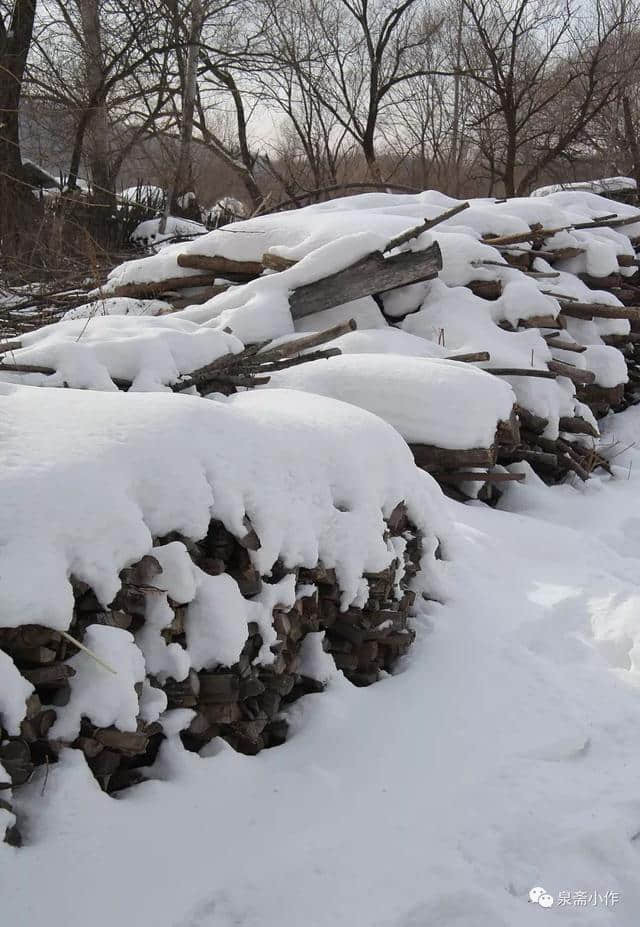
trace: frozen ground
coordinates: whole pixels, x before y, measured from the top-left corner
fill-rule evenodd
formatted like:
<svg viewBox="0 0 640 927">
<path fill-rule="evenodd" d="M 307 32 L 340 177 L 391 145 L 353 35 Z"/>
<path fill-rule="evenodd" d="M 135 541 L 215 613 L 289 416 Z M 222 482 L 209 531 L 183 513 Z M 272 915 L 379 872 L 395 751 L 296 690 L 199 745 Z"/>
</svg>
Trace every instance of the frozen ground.
<svg viewBox="0 0 640 927">
<path fill-rule="evenodd" d="M 141 927 L 516 927 L 548 923 L 578 927 L 597 924 L 636 927 L 640 908 L 640 687 L 640 451 L 633 449 L 617 457 L 616 480 L 594 479 L 584 487 L 545 488 L 533 477 L 509 490 L 501 510 L 447 503 L 457 527 L 447 568 L 445 605 L 430 603 L 419 622 L 418 640 L 400 673 L 368 689 L 355 689 L 337 676 L 325 694 L 305 698 L 294 708 L 292 736 L 286 745 L 249 758 L 223 747 L 207 759 L 163 748 L 157 772 L 171 781 L 151 781 L 111 800 L 97 789 L 78 752 L 67 750 L 64 762 L 14 794 L 27 846 L 22 851 L 4 847 L 0 861 L 1 922 L 9 927 L 109 927 L 134 924 Z M 608 439 L 640 444 L 640 408 L 612 418 Z M 528 902 L 528 892 L 540 885 L 557 900 L 550 909 Z"/>
</svg>

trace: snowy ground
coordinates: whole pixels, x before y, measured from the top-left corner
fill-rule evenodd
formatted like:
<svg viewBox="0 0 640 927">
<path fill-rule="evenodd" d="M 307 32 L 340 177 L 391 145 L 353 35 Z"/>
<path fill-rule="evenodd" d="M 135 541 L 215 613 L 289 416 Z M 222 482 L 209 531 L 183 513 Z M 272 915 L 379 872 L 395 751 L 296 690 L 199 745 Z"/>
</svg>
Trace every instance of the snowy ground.
<svg viewBox="0 0 640 927">
<path fill-rule="evenodd" d="M 593 924 L 637 925 L 640 906 L 640 782 L 638 756 L 640 745 L 640 511 L 640 449 L 618 456 L 616 480 L 594 478 L 587 486 L 544 488 L 532 474 L 524 485 L 512 485 L 498 512 L 479 504 L 447 503 L 457 525 L 446 575 L 449 592 L 445 605 L 431 603 L 419 624 L 419 637 L 400 674 L 362 691 L 336 677 L 325 694 L 305 698 L 295 706 L 293 732 L 288 744 L 251 758 L 223 746 L 207 759 L 164 747 L 158 772 L 171 781 L 152 781 L 112 799 L 100 792 L 76 751 L 14 795 L 27 847 L 3 849 L 0 867 L 3 926 L 108 927 L 232 927 L 521 927 L 548 922 L 580 927 Z M 640 408 L 610 418 L 609 439 L 640 443 Z M 541 886 L 556 899 L 548 910 L 527 900 L 532 887 Z"/>
</svg>

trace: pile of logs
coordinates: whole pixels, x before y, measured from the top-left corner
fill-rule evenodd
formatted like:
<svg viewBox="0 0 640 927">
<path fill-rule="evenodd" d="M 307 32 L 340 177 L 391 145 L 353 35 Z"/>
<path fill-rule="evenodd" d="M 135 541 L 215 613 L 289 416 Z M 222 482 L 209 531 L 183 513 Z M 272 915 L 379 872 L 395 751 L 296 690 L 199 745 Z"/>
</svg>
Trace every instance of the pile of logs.
<svg viewBox="0 0 640 927">
<path fill-rule="evenodd" d="M 402 551 L 382 573 L 364 575 L 369 588 L 369 600 L 362 606 L 340 611 L 340 590 L 335 571 L 318 563 L 315 567 L 286 570 L 278 561 L 267 580 L 252 565 L 250 553 L 261 545 L 253 528 L 241 540 L 231 535 L 219 521 L 211 521 L 206 537 L 197 543 L 173 535 L 159 540 L 158 544 L 181 539 L 198 567 L 211 575 L 227 573 L 236 580 L 245 599 L 257 596 L 265 582 L 277 582 L 288 573 L 295 572 L 302 595 L 291 609 L 274 608 L 272 618 L 278 641 L 270 647 L 275 659 L 269 665 L 255 662 L 263 643 L 257 624 L 248 624 L 247 640 L 236 664 L 199 672 L 192 669 L 185 680 L 147 678 L 152 685 L 165 691 L 169 708 L 192 708 L 194 716 L 180 736 L 186 749 L 196 751 L 218 736 L 244 754 L 255 754 L 263 748 L 281 744 L 287 737 L 287 722 L 281 710 L 302 695 L 323 690 L 323 683 L 301 674 L 299 657 L 302 641 L 309 632 L 326 631 L 323 647 L 355 685 L 366 686 L 376 681 L 382 672 L 389 671 L 412 644 L 415 634 L 408 626 L 408 617 L 415 595 L 408 588 L 419 567 L 422 552 L 420 532 L 410 523 L 404 503 L 399 503 L 386 521 L 385 538 L 403 538 Z M 18 737 L 10 737 L 0 724 L 0 765 L 9 777 L 0 789 L 19 789 L 40 767 L 43 780 L 64 744 L 47 736 L 56 718 L 56 709 L 69 701 L 75 671 L 68 661 L 77 652 L 88 626 L 98 624 L 129 630 L 133 635 L 143 627 L 149 598 L 159 592 L 149 581 L 161 571 L 159 561 L 150 555 L 121 572 L 121 588 L 114 601 L 105 607 L 86 584 L 74 581 L 74 615 L 68 633 L 34 625 L 0 629 L 0 648 L 11 657 L 20 673 L 35 687 Z M 144 780 L 165 736 L 160 723 L 139 721 L 136 731 L 123 732 L 114 727 L 98 728 L 85 716 L 78 738 L 69 746 L 81 750 L 101 787 L 109 794 Z M 163 634 L 167 643 L 184 645 L 188 606 L 168 599 L 175 617 Z M 19 845 L 19 829 L 11 828 L 6 840 Z M 107 671 L 96 663 L 96 674 Z"/>
</svg>

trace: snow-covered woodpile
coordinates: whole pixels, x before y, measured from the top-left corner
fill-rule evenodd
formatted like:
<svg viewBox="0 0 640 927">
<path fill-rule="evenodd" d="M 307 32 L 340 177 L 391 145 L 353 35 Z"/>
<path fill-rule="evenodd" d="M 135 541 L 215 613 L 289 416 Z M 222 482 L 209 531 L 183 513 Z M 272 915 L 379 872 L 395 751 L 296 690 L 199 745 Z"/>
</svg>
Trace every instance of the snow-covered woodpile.
<svg viewBox="0 0 640 927">
<path fill-rule="evenodd" d="M 33 330 L 33 318 L 13 308 L 0 350 L 1 460 L 0 541 L 0 823 L 16 841 L 10 792 L 70 745 L 82 751 L 101 786 L 111 792 L 171 766 L 166 744 L 199 751 L 218 735 L 247 754 L 282 741 L 287 731 L 282 707 L 316 688 L 336 666 L 358 686 L 376 681 L 410 646 L 413 596 L 437 597 L 436 563 L 441 557 L 440 486 L 455 498 L 497 500 L 504 483 L 526 480 L 531 467 L 549 482 L 609 465 L 599 441 L 598 418 L 636 401 L 640 376 L 640 215 L 635 207 L 574 189 L 529 199 L 460 203 L 432 192 L 414 196 L 369 194 L 234 224 L 119 266 L 83 306 L 64 301 L 65 319 Z"/>
<path fill-rule="evenodd" d="M 548 190 L 530 198 L 460 202 L 433 192 L 416 195 L 367 194 L 240 222 L 117 267 L 90 303 L 67 311 L 64 322 L 14 337 L 4 349 L 0 377 L 42 385 L 103 389 L 196 391 L 214 396 L 249 387 L 290 388 L 329 395 L 368 408 L 396 427 L 414 449 L 416 461 L 435 475 L 451 495 L 496 498 L 502 482 L 526 479 L 525 462 L 549 482 L 573 473 L 584 479 L 606 461 L 598 447 L 598 418 L 635 400 L 640 374 L 639 214 L 637 208 L 582 189 Z M 308 348 L 289 341 L 307 332 L 315 335 Z M 321 334 L 342 324 L 359 330 L 336 329 L 331 340 Z"/>
<path fill-rule="evenodd" d="M 233 397 L 226 406 L 191 397 L 50 390 L 4 384 L 1 389 L 3 492 L 0 502 L 0 695 L 0 829 L 11 843 L 21 840 L 11 806 L 11 792 L 54 761 L 66 746 L 81 750 L 100 785 L 109 793 L 155 775 L 164 762 L 162 744 L 172 739 L 188 750 L 200 750 L 217 736 L 248 755 L 284 741 L 288 727 L 282 709 L 303 694 L 320 691 L 337 666 L 355 685 L 368 685 L 392 668 L 414 640 L 408 617 L 416 594 L 435 593 L 430 571 L 441 554 L 442 521 L 436 484 L 415 468 L 403 439 L 380 419 L 344 403 L 282 391 L 249 392 Z M 69 425 L 47 434 L 47 422 L 61 420 L 68 414 Z"/>
</svg>

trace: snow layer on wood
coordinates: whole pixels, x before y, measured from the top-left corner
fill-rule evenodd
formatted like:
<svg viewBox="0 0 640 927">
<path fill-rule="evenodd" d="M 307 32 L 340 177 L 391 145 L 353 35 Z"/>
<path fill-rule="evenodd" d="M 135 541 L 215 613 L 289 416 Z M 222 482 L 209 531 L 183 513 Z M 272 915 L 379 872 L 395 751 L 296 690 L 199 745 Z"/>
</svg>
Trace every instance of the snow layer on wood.
<svg viewBox="0 0 640 927">
<path fill-rule="evenodd" d="M 593 180 L 558 183 L 543 186 L 532 191 L 531 197 L 543 197 L 553 193 L 565 191 L 585 191 L 604 195 L 615 192 L 637 190 L 636 180 L 630 177 L 618 176 Z"/>
<path fill-rule="evenodd" d="M 20 673 L 9 655 L 0 649 L 0 726 L 6 729 L 10 736 L 20 736 L 20 724 L 25 717 L 26 709 L 26 700 L 33 691 L 33 687 Z M 2 833 L 0 824 L 0 834 Z"/>
<path fill-rule="evenodd" d="M 152 246 L 166 248 L 165 242 L 171 242 L 176 238 L 188 238 L 205 236 L 207 232 L 206 227 L 200 223 L 187 219 L 170 216 L 167 219 L 164 232 L 160 233 L 160 225 L 162 220 L 157 218 L 143 221 L 134 230 L 131 235 L 131 241 L 144 247 Z"/>
<path fill-rule="evenodd" d="M 325 330 L 340 323 L 354 319 L 359 329 L 388 329 L 388 324 L 373 297 L 364 297 L 345 304 L 314 313 L 294 321 L 295 332 L 315 332 Z"/>
<path fill-rule="evenodd" d="M 11 362 L 54 368 L 58 372 L 46 380 L 47 386 L 61 386 L 65 383 L 74 388 L 89 388 L 101 390 L 116 390 L 112 377 L 133 381 L 133 390 L 153 390 L 174 382 L 182 375 L 208 363 L 225 354 L 239 352 L 243 346 L 234 336 L 175 317 L 119 316 L 114 315 L 68 321 L 45 327 L 22 336 L 22 349 L 12 352 Z M 16 376 L 0 372 L 0 376 L 11 378 Z M 36 375 L 42 383 L 43 375 Z"/>
<path fill-rule="evenodd" d="M 289 293 L 295 289 L 343 269 L 368 254 L 382 243 L 382 238 L 378 233 L 362 232 L 326 244 L 299 261 L 296 265 L 283 272 L 266 275 L 241 287 L 233 288 L 217 296 L 200 306 L 190 307 L 177 314 L 179 317 L 203 323 L 207 322 L 212 328 L 230 328 L 244 343 L 253 343 L 273 339 L 292 332 L 294 327 L 289 308 Z M 356 302 L 355 308 L 357 313 L 363 312 L 362 320 L 370 327 L 381 324 L 382 317 L 373 300 L 367 298 Z M 330 318 L 338 321 L 351 317 L 344 307 L 326 310 L 329 315 L 323 314 L 324 319 Z M 309 323 L 313 331 L 316 324 L 323 324 L 322 320 Z"/>
<path fill-rule="evenodd" d="M 442 526 L 438 516 L 441 495 L 436 483 L 416 468 L 405 442 L 388 424 L 353 405 L 282 390 L 243 393 L 221 403 L 189 396 L 55 390 L 0 384 L 0 627 L 32 623 L 63 629 L 69 627 L 74 603 L 69 575 L 90 585 L 102 603 L 110 603 L 120 588 L 119 571 L 152 551 L 152 539 L 174 531 L 194 540 L 205 536 L 211 517 L 218 519 L 239 538 L 246 534 L 245 516 L 249 516 L 262 545 L 251 557 L 264 576 L 279 558 L 287 566 L 324 564 L 336 569 L 345 607 L 358 596 L 362 572 L 383 570 L 394 557 L 383 539 L 384 519 L 403 498 L 415 523 L 430 536 Z"/>
<path fill-rule="evenodd" d="M 420 311 L 407 316 L 401 324 L 402 331 L 445 345 L 448 354 L 487 351 L 491 354 L 491 366 L 528 367 L 532 366 L 532 354 L 535 366 L 543 368 L 551 357 L 548 347 L 536 329 L 520 332 L 509 332 L 499 328 L 495 321 L 510 316 L 513 321 L 528 307 L 519 305 L 517 298 L 517 283 L 511 284 L 515 290 L 507 289 L 500 300 L 493 301 L 483 300 L 464 287 L 445 287 L 438 279 L 430 282 L 427 295 Z M 544 300 L 544 306 L 552 307 L 549 315 L 557 314 L 558 304 L 537 292 L 537 298 Z M 536 301 L 537 308 L 540 315 L 540 304 Z"/>
<path fill-rule="evenodd" d="M 83 318 L 93 318 L 97 316 L 118 315 L 128 315 L 139 316 L 143 315 L 154 316 L 166 314 L 172 311 L 171 305 L 164 301 L 139 299 L 120 297 L 112 297 L 100 300 L 96 300 L 70 310 L 63 315 L 62 321 Z"/>
<path fill-rule="evenodd" d="M 394 426 L 407 441 L 454 449 L 489 447 L 494 443 L 497 422 L 509 419 L 515 399 L 512 390 L 503 380 L 487 374 L 475 367 L 446 360 L 385 354 L 353 354 L 315 361 L 273 374 L 270 386 L 301 390 L 343 400 L 373 412 Z"/>
<path fill-rule="evenodd" d="M 71 742 L 79 735 L 82 717 L 86 717 L 98 727 L 116 726 L 121 731 L 136 732 L 139 706 L 135 685 L 143 681 L 146 673 L 144 659 L 131 633 L 123 629 L 98 625 L 91 625 L 86 629 L 83 644 L 110 668 L 97 664 L 95 659 L 83 650 L 66 662 L 76 673 L 70 678 L 71 696 L 67 705 L 56 707 L 57 718 L 50 732 L 52 738 Z"/>
<path fill-rule="evenodd" d="M 396 328 L 388 327 L 383 330 L 378 329 L 368 330 L 358 330 L 350 332 L 327 343 L 323 348 L 339 348 L 343 354 L 396 354 L 419 357 L 446 357 L 450 353 L 445 348 L 425 339 Z"/>
</svg>

